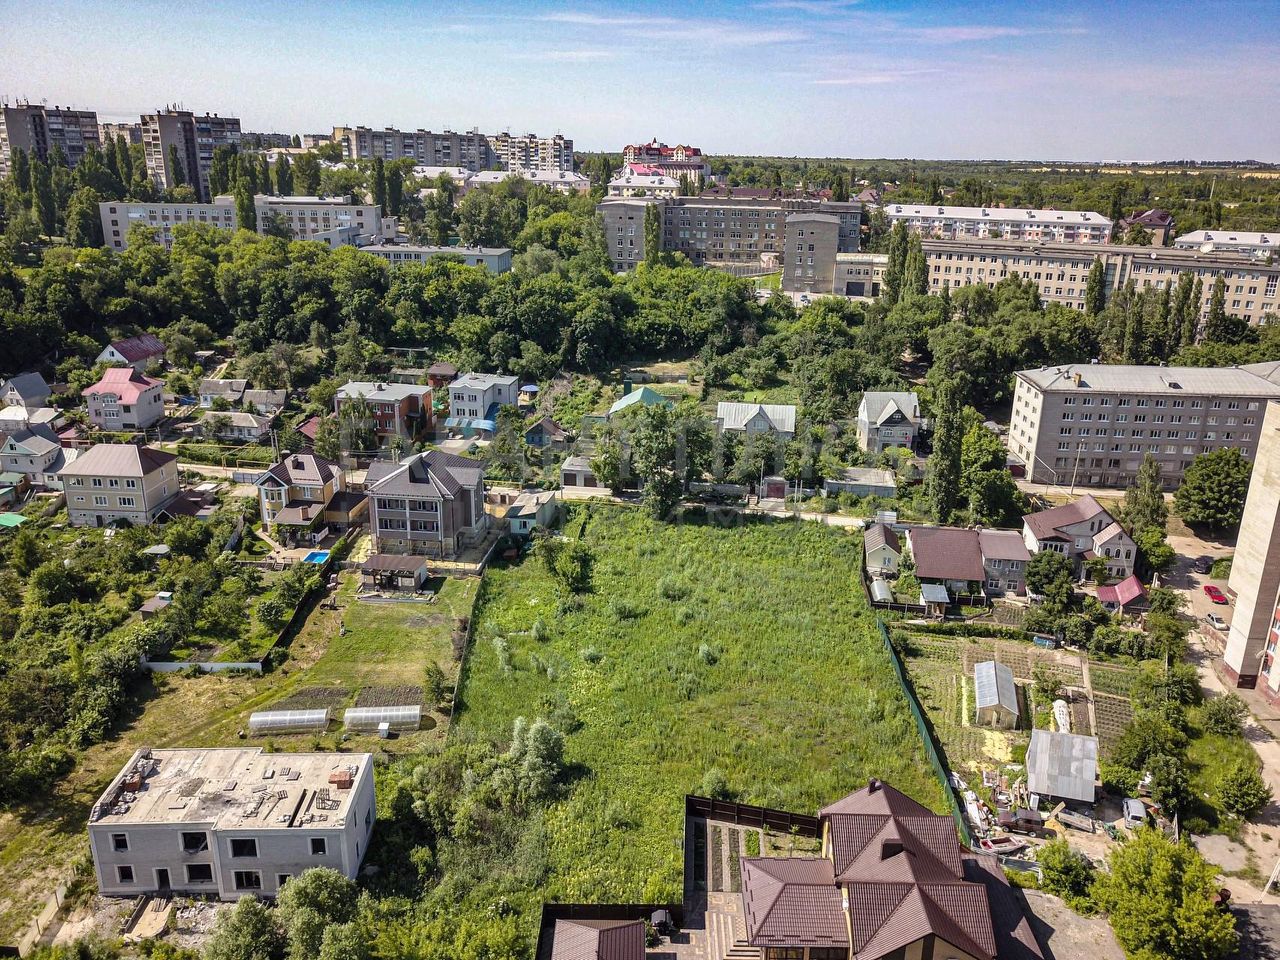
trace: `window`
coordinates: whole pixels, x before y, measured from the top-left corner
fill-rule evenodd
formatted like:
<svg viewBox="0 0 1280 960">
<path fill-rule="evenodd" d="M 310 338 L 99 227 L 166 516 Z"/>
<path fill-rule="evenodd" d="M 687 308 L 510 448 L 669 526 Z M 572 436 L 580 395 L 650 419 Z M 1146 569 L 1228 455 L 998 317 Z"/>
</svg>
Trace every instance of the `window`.
<svg viewBox="0 0 1280 960">
<path fill-rule="evenodd" d="M 234 888 L 238 890 L 260 890 L 262 886 L 260 872 L 255 870 L 234 871 Z"/>
<path fill-rule="evenodd" d="M 184 853 L 193 854 L 203 852 L 208 850 L 208 835 L 204 832 L 182 832 L 182 848 Z"/>
<path fill-rule="evenodd" d="M 113 852 L 126 852 L 129 848 L 127 835 L 123 833 L 111 834 Z"/>
<path fill-rule="evenodd" d="M 253 857 L 257 857 L 258 853 L 256 839 L 252 838 L 233 838 L 231 841 L 231 856 L 236 858 Z"/>
<path fill-rule="evenodd" d="M 325 838 L 321 837 L 314 837 L 310 839 L 311 856 L 324 856 L 327 852 L 327 842 Z"/>
<path fill-rule="evenodd" d="M 277 874 L 277 890 L 282 889 L 291 878 L 292 874 Z"/>
<path fill-rule="evenodd" d="M 121 883 L 126 883 L 130 884 L 134 882 L 134 874 L 133 867 L 129 865 L 118 865 L 117 868 L 118 881 Z"/>
<path fill-rule="evenodd" d="M 212 883 L 213 879 L 212 864 L 188 864 L 186 867 L 186 879 L 188 883 Z"/>
</svg>

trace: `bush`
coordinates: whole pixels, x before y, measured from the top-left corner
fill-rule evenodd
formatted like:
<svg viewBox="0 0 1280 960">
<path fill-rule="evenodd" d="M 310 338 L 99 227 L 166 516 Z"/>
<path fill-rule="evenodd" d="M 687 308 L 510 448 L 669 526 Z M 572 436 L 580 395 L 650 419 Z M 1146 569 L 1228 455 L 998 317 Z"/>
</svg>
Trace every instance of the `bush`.
<svg viewBox="0 0 1280 960">
<path fill-rule="evenodd" d="M 604 659 L 604 654 L 593 646 L 585 648 L 580 651 L 580 655 L 583 660 L 590 664 L 596 664 L 600 662 Z"/>
<path fill-rule="evenodd" d="M 1245 703 L 1237 694 L 1230 693 L 1208 700 L 1204 705 L 1201 712 L 1201 717 L 1204 728 L 1209 732 L 1225 736 L 1237 736 L 1241 733 L 1243 721 L 1248 712 Z"/>
<path fill-rule="evenodd" d="M 706 771 L 698 788 L 698 794 L 705 797 L 716 799 L 728 799 L 732 798 L 725 775 L 720 769 L 712 767 Z"/>
<path fill-rule="evenodd" d="M 1072 850 L 1065 839 L 1053 840 L 1040 849 L 1037 859 L 1043 869 L 1041 888 L 1062 898 L 1076 912 L 1087 915 L 1096 911 L 1091 892 L 1095 877 L 1095 870 L 1091 861 L 1083 854 Z"/>
<path fill-rule="evenodd" d="M 1219 804 L 1230 813 L 1243 819 L 1248 819 L 1257 813 L 1271 801 L 1273 793 L 1258 771 L 1256 764 L 1249 761 L 1239 761 L 1224 773 L 1217 787 L 1216 793 Z"/>
<path fill-rule="evenodd" d="M 672 576 L 665 576 L 658 581 L 658 593 L 665 599 L 672 601 L 678 601 L 687 597 L 691 589 L 688 584 Z"/>
</svg>

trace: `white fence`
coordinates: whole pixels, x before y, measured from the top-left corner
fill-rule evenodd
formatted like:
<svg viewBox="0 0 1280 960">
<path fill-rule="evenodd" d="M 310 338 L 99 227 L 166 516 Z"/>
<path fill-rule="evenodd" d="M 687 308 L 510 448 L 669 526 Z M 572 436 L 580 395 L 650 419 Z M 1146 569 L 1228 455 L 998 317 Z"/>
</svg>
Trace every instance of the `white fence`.
<svg viewBox="0 0 1280 960">
<path fill-rule="evenodd" d="M 263 668 L 261 662 L 235 662 L 151 661 L 144 659 L 142 663 L 143 667 L 151 672 L 162 673 L 173 673 L 195 668 L 204 673 L 214 673 L 230 671 L 250 671 L 262 674 Z"/>
</svg>

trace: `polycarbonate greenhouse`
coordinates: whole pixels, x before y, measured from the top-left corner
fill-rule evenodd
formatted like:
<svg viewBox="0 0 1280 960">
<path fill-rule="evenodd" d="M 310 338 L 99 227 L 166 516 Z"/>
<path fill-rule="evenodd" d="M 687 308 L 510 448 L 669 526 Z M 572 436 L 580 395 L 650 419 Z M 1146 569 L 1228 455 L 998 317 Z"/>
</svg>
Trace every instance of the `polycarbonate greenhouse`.
<svg viewBox="0 0 1280 960">
<path fill-rule="evenodd" d="M 421 718 L 421 705 L 398 705 L 377 707 L 349 708 L 344 713 L 344 727 L 349 730 L 377 730 L 381 724 L 386 723 L 393 730 L 419 730 Z"/>
<path fill-rule="evenodd" d="M 330 717 L 329 709 L 313 709 L 309 710 L 292 710 L 260 711 L 250 714 L 249 727 L 251 733 L 261 735 L 276 733 L 322 730 L 327 727 Z"/>
</svg>

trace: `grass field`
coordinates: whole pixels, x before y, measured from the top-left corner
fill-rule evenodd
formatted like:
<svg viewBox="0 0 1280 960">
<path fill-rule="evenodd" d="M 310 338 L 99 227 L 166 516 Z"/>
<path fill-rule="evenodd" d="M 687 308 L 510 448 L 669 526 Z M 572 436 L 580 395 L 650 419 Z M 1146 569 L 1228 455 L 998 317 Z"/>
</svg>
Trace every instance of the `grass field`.
<svg viewBox="0 0 1280 960">
<path fill-rule="evenodd" d="M 730 528 L 699 524 L 657 525 L 636 511 L 595 506 L 583 534 L 595 557 L 593 590 L 576 610 L 561 603 L 558 588 L 536 558 L 510 568 L 490 568 L 478 609 L 474 644 L 468 658 L 458 727 L 505 741 L 515 716 L 548 716 L 569 727 L 565 754 L 576 773 L 571 791 L 545 813 L 550 869 L 544 895 L 567 900 L 663 900 L 681 896 L 682 795 L 697 791 L 708 770 L 722 771 L 731 791 L 745 801 L 810 812 L 879 776 L 943 811 L 941 789 L 928 771 L 915 728 L 855 579 L 861 543 L 843 530 L 762 520 Z M 582 513 L 574 513 L 565 529 L 576 535 Z"/>
</svg>

